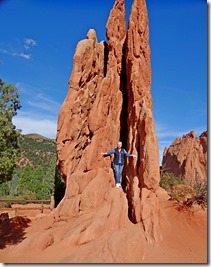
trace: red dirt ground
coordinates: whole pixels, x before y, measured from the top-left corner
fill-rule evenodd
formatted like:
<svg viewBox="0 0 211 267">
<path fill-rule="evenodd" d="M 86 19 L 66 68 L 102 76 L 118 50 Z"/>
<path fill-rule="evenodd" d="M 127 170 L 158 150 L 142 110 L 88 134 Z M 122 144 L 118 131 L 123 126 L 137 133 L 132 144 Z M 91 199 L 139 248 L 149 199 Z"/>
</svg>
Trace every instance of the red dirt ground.
<svg viewBox="0 0 211 267">
<path fill-rule="evenodd" d="M 145 254 L 143 256 L 142 263 L 208 263 L 208 253 L 207 242 L 208 238 L 207 221 L 207 210 L 203 210 L 198 207 L 191 211 L 183 208 L 175 202 L 168 201 L 162 204 L 162 209 L 164 211 L 164 218 L 162 221 L 161 228 L 163 239 L 159 244 L 146 244 Z M 63 247 L 59 250 L 59 246 L 52 246 L 49 251 L 36 253 L 28 255 L 27 252 L 23 255 L 19 255 L 10 257 L 10 249 L 18 244 L 7 239 L 6 245 L 0 249 L 0 262 L 7 263 L 54 263 L 60 263 L 64 258 L 68 257 L 69 249 Z M 25 237 L 29 236 L 44 229 L 47 229 L 52 226 L 53 221 L 53 217 L 48 215 L 35 220 L 28 215 L 31 220 L 28 227 L 26 224 L 23 232 Z M 14 233 L 7 238 L 14 238 Z M 60 227 L 58 231 L 62 231 L 62 227 Z M 4 236 L 5 241 L 6 236 Z M 20 238 L 21 243 L 22 238 Z"/>
</svg>

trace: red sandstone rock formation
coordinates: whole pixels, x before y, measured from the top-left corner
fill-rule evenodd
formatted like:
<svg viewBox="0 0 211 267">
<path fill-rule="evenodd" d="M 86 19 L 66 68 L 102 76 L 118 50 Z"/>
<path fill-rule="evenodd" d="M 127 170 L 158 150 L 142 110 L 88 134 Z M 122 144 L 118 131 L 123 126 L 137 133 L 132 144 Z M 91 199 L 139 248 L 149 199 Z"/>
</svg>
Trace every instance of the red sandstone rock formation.
<svg viewBox="0 0 211 267">
<path fill-rule="evenodd" d="M 83 244 L 95 239 L 104 234 L 110 233 L 125 227 L 128 221 L 128 208 L 126 196 L 121 190 L 118 191 L 114 186 L 113 172 L 111 168 L 111 162 L 109 158 L 104 158 L 99 154 L 115 146 L 120 137 L 120 118 L 122 107 L 121 77 L 122 67 L 122 48 L 125 41 L 126 33 L 124 1 L 120 0 L 115 2 L 114 6 L 111 12 L 106 26 L 107 30 L 108 46 L 104 42 L 98 43 L 96 35 L 94 30 L 90 30 L 87 35 L 87 39 L 80 42 L 77 46 L 74 58 L 74 67 L 70 78 L 68 93 L 60 112 L 59 116 L 58 125 L 57 146 L 58 150 L 58 165 L 65 180 L 67 185 L 65 196 L 58 208 L 55 215 L 57 221 L 70 218 L 85 216 L 83 215 L 89 213 L 89 220 L 82 234 L 76 235 L 80 244 Z"/>
<path fill-rule="evenodd" d="M 162 238 L 159 226 L 160 212 L 159 199 L 166 199 L 166 193 L 159 186 L 159 162 L 157 138 L 155 134 L 150 87 L 151 79 L 148 18 L 145 0 L 138 1 L 134 0 L 129 20 L 129 27 L 126 33 L 124 0 L 116 0 L 111 12 L 106 26 L 108 43 L 98 41 L 94 30 L 89 30 L 86 39 L 79 42 L 76 48 L 72 73 L 70 77 L 67 95 L 59 113 L 57 139 L 57 163 L 63 178 L 66 182 L 66 191 L 54 214 L 54 227 L 63 227 L 62 234 L 58 235 L 55 231 L 49 229 L 48 234 L 41 233 L 44 239 L 43 244 L 49 246 L 70 247 L 70 256 L 63 262 L 92 262 L 97 258 L 96 262 L 141 262 L 144 254 L 144 243 L 158 241 Z M 131 159 L 125 167 L 125 185 L 123 189 L 115 187 L 114 177 L 110 157 L 101 157 L 100 153 L 115 147 L 120 137 L 129 152 L 137 155 L 137 161 Z M 30 243 L 32 248 L 37 237 L 33 236 Z M 126 259 L 124 255 L 126 250 L 131 257 Z M 22 243 L 23 250 L 28 243 L 28 241 Z M 97 254 L 105 256 L 99 259 Z"/>
<path fill-rule="evenodd" d="M 204 132 L 199 136 L 195 138 L 194 135 L 194 131 L 192 131 L 181 138 L 177 138 L 170 146 L 165 148 L 163 155 L 162 168 L 165 171 L 171 172 L 176 176 L 182 177 L 188 184 L 194 184 L 195 182 L 199 182 L 207 180 L 207 131 Z"/>
<path fill-rule="evenodd" d="M 148 18 L 145 1 L 134 1 L 130 14 L 128 31 L 126 35 L 124 0 L 117 0 L 113 6 L 106 26 L 108 42 L 108 48 L 104 42 L 98 43 L 94 30 L 90 30 L 87 35 L 87 39 L 80 41 L 77 46 L 74 58 L 74 67 L 69 82 L 68 93 L 59 115 L 57 140 L 58 158 L 57 162 L 63 177 L 67 184 L 66 194 L 57 211 L 57 219 L 78 216 L 83 212 L 102 210 L 104 205 L 109 205 L 108 200 L 117 202 L 119 192 L 112 194 L 114 183 L 113 172 L 111 168 L 111 161 L 107 158 L 100 157 L 100 152 L 113 148 L 121 137 L 129 152 L 138 155 L 138 161 L 130 160 L 126 170 L 126 186 L 125 191 L 127 195 L 128 205 L 124 192 L 119 193 L 124 200 L 122 209 L 120 203 L 117 213 L 121 214 L 124 209 L 126 217 L 129 204 L 129 215 L 132 222 L 138 223 L 142 220 L 147 241 L 152 242 L 160 239 L 159 222 L 159 206 L 156 192 L 159 188 L 159 166 L 158 145 L 156 137 L 152 112 L 152 102 L 150 90 L 151 78 Z M 110 199 L 111 194 L 116 195 L 114 199 Z M 118 226 L 124 225 L 123 220 Z"/>
<path fill-rule="evenodd" d="M 154 121 L 152 111 L 152 101 L 150 89 L 151 83 L 150 51 L 149 42 L 149 37 L 148 16 L 145 1 L 137 1 L 135 0 L 132 7 L 129 22 L 129 26 L 127 35 L 126 50 L 126 74 L 127 80 L 126 89 L 127 109 L 125 115 L 127 119 L 127 136 L 123 135 L 129 151 L 138 155 L 138 162 L 130 161 L 128 165 L 127 188 L 126 188 L 128 196 L 130 209 L 130 216 L 134 222 L 138 222 L 142 220 L 145 229 L 149 240 L 153 238 L 159 240 L 159 227 L 158 218 L 159 210 L 158 199 L 155 192 L 159 187 L 160 176 L 159 171 L 159 158 L 157 138 L 155 132 Z M 153 231 L 147 229 L 153 225 Z"/>
<path fill-rule="evenodd" d="M 107 23 L 107 29 L 108 47 L 104 42 L 98 43 L 96 35 L 94 30 L 90 30 L 87 35 L 87 39 L 80 41 L 77 46 L 74 58 L 74 67 L 70 78 L 68 93 L 60 112 L 59 116 L 58 125 L 57 146 L 58 150 L 58 165 L 65 180 L 67 180 L 67 187 L 65 197 L 58 209 L 58 216 L 70 218 L 77 215 L 81 212 L 95 211 L 103 207 L 104 203 L 108 202 L 109 195 L 114 184 L 110 159 L 101 157 L 100 153 L 115 145 L 120 136 L 120 116 L 122 104 L 122 94 L 120 90 L 121 67 L 122 55 L 121 48 L 125 40 L 126 31 L 124 1 L 116 1 Z M 126 206 L 122 209 L 127 211 L 127 205 L 126 201 L 121 202 Z M 120 207 L 119 213 L 123 212 Z"/>
</svg>

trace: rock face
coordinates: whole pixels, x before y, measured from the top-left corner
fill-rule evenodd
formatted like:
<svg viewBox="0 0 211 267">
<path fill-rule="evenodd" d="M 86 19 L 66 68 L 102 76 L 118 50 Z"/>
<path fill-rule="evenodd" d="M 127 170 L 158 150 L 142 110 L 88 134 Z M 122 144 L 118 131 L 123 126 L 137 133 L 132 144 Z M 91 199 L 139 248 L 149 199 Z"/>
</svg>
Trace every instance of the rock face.
<svg viewBox="0 0 211 267">
<path fill-rule="evenodd" d="M 153 235 L 156 236 L 156 232 L 159 233 L 158 225 L 155 218 L 157 214 L 158 199 L 154 193 L 158 189 L 160 180 L 159 169 L 159 159 L 157 138 L 155 132 L 154 121 L 152 113 L 152 101 L 150 89 L 151 81 L 150 53 L 149 40 L 148 16 L 145 1 L 138 1 L 138 0 L 133 3 L 130 16 L 126 44 L 126 74 L 127 80 L 125 98 L 127 108 L 124 116 L 126 117 L 127 129 L 126 135 L 122 133 L 124 142 L 127 144 L 127 149 L 138 156 L 137 162 L 132 162 L 130 161 L 127 167 L 127 187 L 126 189 L 130 207 L 129 211 L 132 221 L 137 222 L 142 221 L 146 230 L 149 225 L 153 225 L 154 232 Z M 151 218 L 151 222 L 145 218 L 145 210 L 146 206 L 150 207 L 146 202 L 151 202 L 151 210 L 146 211 L 152 214 L 147 218 Z M 133 205 L 134 201 L 139 204 L 139 194 L 141 198 L 141 210 L 138 204 Z M 147 194 L 147 201 L 145 202 L 145 194 Z M 138 179 L 138 184 L 135 180 Z"/>
<path fill-rule="evenodd" d="M 194 135 L 196 134 L 192 131 L 181 138 L 177 138 L 170 146 L 165 148 L 163 155 L 162 168 L 165 171 L 171 172 L 176 176 L 182 177 L 188 184 L 194 184 L 195 182 L 199 182 L 207 180 L 207 131 L 204 132 L 199 136 L 195 138 Z"/>
<path fill-rule="evenodd" d="M 110 226 L 116 229 L 124 227 L 129 215 L 129 219 L 134 223 L 141 223 L 145 232 L 145 238 L 150 242 L 156 241 L 160 239 L 159 222 L 159 206 L 156 191 L 159 187 L 160 176 L 159 171 L 159 161 L 158 146 L 152 112 L 152 102 L 150 90 L 151 78 L 148 18 L 145 0 L 138 1 L 134 0 L 131 10 L 129 21 L 128 31 L 126 32 L 124 0 L 116 0 L 109 17 L 106 27 L 108 43 L 102 42 L 98 43 L 95 31 L 91 28 L 87 35 L 87 39 L 80 41 L 77 46 L 74 57 L 74 64 L 69 83 L 68 93 L 59 113 L 57 140 L 57 149 L 58 157 L 57 164 L 67 185 L 65 196 L 57 210 L 57 220 L 70 218 L 88 212 L 104 214 L 102 218 L 98 214 L 92 229 L 94 238 L 99 226 L 102 232 Z M 124 146 L 129 152 L 137 155 L 137 161 L 131 158 L 125 166 L 125 185 L 124 192 L 114 188 L 115 182 L 110 158 L 101 158 L 100 153 L 114 148 L 120 138 L 123 142 Z M 112 214 L 112 205 L 116 206 L 115 219 L 105 219 Z"/>
<path fill-rule="evenodd" d="M 140 262 L 144 257 L 145 243 L 158 242 L 161 238 L 161 233 L 159 225 L 160 213 L 159 196 L 164 199 L 164 193 L 159 190 L 159 160 L 157 139 L 155 134 L 150 87 L 151 79 L 148 18 L 145 0 L 134 0 L 129 20 L 128 32 L 126 29 L 124 0 L 116 0 L 110 13 L 106 27 L 108 43 L 98 41 L 94 29 L 89 30 L 86 39 L 79 42 L 76 48 L 72 73 L 69 80 L 68 93 L 59 113 L 57 135 L 57 165 L 66 184 L 66 191 L 64 197 L 57 207 L 54 213 L 54 226 L 66 223 L 59 238 L 51 229 L 43 238 L 43 245 L 64 247 L 70 248 L 70 256 L 63 261 L 65 262 Z M 111 159 L 107 157 L 102 157 L 100 153 L 113 149 L 121 138 L 122 142 L 129 153 L 137 154 L 137 160 L 130 159 L 125 167 L 124 184 L 123 188 L 116 188 L 114 178 Z M 31 242 L 25 241 L 23 247 L 29 243 L 33 247 L 36 238 L 32 237 Z"/>
<path fill-rule="evenodd" d="M 160 250 L 160 244 L 148 244 L 158 242 L 162 239 L 162 230 L 168 227 L 168 233 L 165 238 L 169 240 L 172 236 L 172 227 L 184 224 L 184 219 L 179 218 L 174 224 L 171 216 L 162 209 L 168 196 L 164 189 L 159 187 L 160 176 L 159 169 L 158 145 L 154 127 L 154 121 L 152 113 L 152 100 L 150 91 L 151 77 L 148 18 L 145 0 L 133 0 L 129 21 L 128 30 L 126 30 L 124 0 L 116 0 L 109 16 L 106 28 L 108 42 L 98 42 L 94 29 L 89 30 L 86 39 L 79 42 L 76 48 L 72 73 L 69 82 L 68 93 L 59 113 L 57 139 L 57 165 L 66 184 L 65 196 L 53 212 L 41 218 L 37 218 L 39 229 L 9 251 L 10 256 L 17 264 L 17 254 L 19 262 L 23 262 L 23 255 L 27 256 L 29 261 L 46 262 L 46 253 L 50 258 L 50 262 L 71 263 L 127 263 L 158 262 L 153 257 L 153 252 L 162 256 L 169 253 L 166 248 L 174 251 L 176 263 L 179 257 L 171 242 L 164 246 L 164 250 Z M 110 157 L 103 157 L 99 154 L 115 147 L 120 138 L 123 142 L 124 146 L 129 152 L 137 155 L 137 160 L 129 158 L 125 166 L 122 188 L 116 188 Z M 175 243 L 180 247 L 185 243 L 183 250 L 187 251 L 187 243 L 177 238 Z M 205 140 L 201 137 L 200 141 L 202 145 L 199 149 L 205 149 Z M 195 250 L 198 250 L 197 242 L 193 242 Z M 192 235 L 197 232 L 188 227 Z M 192 260 L 194 252 L 189 246 Z M 178 233 L 184 232 L 184 228 L 179 228 Z M 169 216 L 172 221 L 165 220 Z M 23 233 L 20 238 L 25 238 Z M 178 218 L 178 212 L 175 217 Z"/>
</svg>

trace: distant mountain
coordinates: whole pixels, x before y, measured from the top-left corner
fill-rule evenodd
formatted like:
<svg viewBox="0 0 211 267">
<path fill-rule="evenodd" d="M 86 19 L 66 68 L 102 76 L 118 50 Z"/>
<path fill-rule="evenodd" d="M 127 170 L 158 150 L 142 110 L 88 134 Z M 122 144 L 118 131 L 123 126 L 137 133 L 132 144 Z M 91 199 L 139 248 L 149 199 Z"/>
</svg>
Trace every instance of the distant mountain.
<svg viewBox="0 0 211 267">
<path fill-rule="evenodd" d="M 56 157 L 56 143 L 54 139 L 47 138 L 38 134 L 34 133 L 31 134 L 21 135 L 19 139 L 20 148 L 21 152 L 21 156 L 18 162 L 18 165 L 24 166 L 24 162 L 34 166 L 40 165 L 44 166 L 49 164 L 53 157 Z M 21 162 L 19 165 L 19 161 Z"/>
<path fill-rule="evenodd" d="M 39 134 L 34 133 L 30 133 L 30 134 L 21 135 L 24 136 L 26 138 L 41 139 L 50 140 L 54 141 L 53 140 L 55 141 L 55 139 L 48 138 L 43 136 Z"/>
</svg>

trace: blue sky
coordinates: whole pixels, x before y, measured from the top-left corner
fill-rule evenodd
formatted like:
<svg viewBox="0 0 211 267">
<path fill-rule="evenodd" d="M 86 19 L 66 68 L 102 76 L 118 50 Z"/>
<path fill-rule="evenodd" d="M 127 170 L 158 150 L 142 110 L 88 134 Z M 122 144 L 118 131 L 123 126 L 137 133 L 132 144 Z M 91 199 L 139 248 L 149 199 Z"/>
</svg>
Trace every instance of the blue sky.
<svg viewBox="0 0 211 267">
<path fill-rule="evenodd" d="M 0 78 L 7 83 L 13 83 L 20 91 L 22 108 L 14 119 L 14 124 L 25 133 L 35 132 L 55 139 L 58 113 L 67 93 L 67 85 L 72 68 L 73 57 L 77 43 L 82 39 L 86 39 L 86 34 L 90 28 L 95 28 L 99 42 L 106 39 L 106 31 L 105 26 L 111 9 L 115 0 L 99 1 L 95 0 L 91 1 L 83 0 L 0 0 Z M 203 0 L 146 0 L 149 18 L 151 57 L 153 111 L 161 158 L 165 146 L 169 146 L 175 138 L 179 137 L 194 129 L 197 136 L 207 129 L 207 1 Z M 127 18 L 129 14 L 132 0 L 126 0 Z"/>
</svg>

